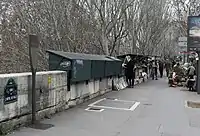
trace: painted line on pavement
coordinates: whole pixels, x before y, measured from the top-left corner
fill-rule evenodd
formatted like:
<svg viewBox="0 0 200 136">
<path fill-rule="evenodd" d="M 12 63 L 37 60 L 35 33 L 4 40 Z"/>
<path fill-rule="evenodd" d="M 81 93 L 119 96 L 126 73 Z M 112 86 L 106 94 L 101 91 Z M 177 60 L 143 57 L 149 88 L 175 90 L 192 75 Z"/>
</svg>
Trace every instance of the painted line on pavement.
<svg viewBox="0 0 200 136">
<path fill-rule="evenodd" d="M 113 99 L 115 100 L 107 99 L 108 100 L 113 101 L 124 102 L 131 103 L 135 103 L 129 108 L 121 108 L 106 106 L 101 106 L 95 105 L 98 103 L 104 100 L 106 100 L 106 98 L 102 98 L 104 99 L 101 99 L 93 103 L 88 105 L 89 107 L 93 107 L 107 109 L 121 110 L 128 111 L 134 111 L 140 104 L 140 102 L 130 101 L 123 100 Z"/>
<path fill-rule="evenodd" d="M 103 112 L 105 110 L 103 109 L 97 110 L 93 110 L 89 109 L 92 107 L 89 107 L 85 109 L 86 111 L 99 112 Z"/>
<path fill-rule="evenodd" d="M 130 111 L 132 110 L 125 108 L 123 108 L 112 107 L 106 106 L 100 106 L 94 105 L 90 107 L 102 108 L 107 109 L 119 110 Z"/>
<path fill-rule="evenodd" d="M 132 111 L 134 111 L 140 104 L 140 102 L 135 102 L 135 104 L 129 109 Z"/>
<path fill-rule="evenodd" d="M 107 98 L 102 98 L 104 99 L 97 100 L 96 102 L 92 103 L 89 105 L 87 106 L 92 107 L 94 106 L 92 105 L 94 105 L 106 99 Z"/>
</svg>

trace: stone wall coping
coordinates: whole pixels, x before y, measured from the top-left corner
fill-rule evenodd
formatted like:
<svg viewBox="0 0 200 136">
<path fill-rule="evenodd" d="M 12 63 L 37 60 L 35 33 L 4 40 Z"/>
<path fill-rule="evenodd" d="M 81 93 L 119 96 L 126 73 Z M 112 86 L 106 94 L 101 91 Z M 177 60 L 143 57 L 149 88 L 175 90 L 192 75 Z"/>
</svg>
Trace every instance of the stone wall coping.
<svg viewBox="0 0 200 136">
<path fill-rule="evenodd" d="M 0 78 L 13 77 L 27 76 L 31 76 L 33 74 L 30 72 L 27 72 L 23 73 L 16 73 L 4 74 L 0 74 Z M 59 74 L 66 73 L 66 71 L 42 71 L 35 73 L 38 75 L 53 74 Z"/>
</svg>

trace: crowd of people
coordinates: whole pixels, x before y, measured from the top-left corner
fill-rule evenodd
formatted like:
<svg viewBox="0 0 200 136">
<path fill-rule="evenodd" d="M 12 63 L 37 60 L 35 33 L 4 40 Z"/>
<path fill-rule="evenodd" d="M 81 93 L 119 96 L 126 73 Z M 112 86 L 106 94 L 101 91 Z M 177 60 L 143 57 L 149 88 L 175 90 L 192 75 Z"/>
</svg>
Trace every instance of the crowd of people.
<svg viewBox="0 0 200 136">
<path fill-rule="evenodd" d="M 152 79 L 153 80 L 158 80 L 158 76 L 160 76 L 160 78 L 163 78 L 164 76 L 169 77 L 171 76 L 172 77 L 174 82 L 179 82 L 183 76 L 187 77 L 189 79 L 193 79 L 196 73 L 195 67 L 193 63 L 188 63 L 187 66 L 186 66 L 182 64 L 178 61 L 177 60 L 163 59 L 150 59 L 147 61 L 143 61 L 143 64 L 139 66 L 135 60 L 129 56 L 126 56 L 126 57 L 122 66 L 123 66 L 125 72 L 126 80 L 128 87 L 134 88 L 134 83 L 136 76 L 136 71 L 138 68 L 138 67 L 142 68 L 142 75 L 146 75 Z M 175 74 L 175 75 L 172 74 L 176 73 Z"/>
<path fill-rule="evenodd" d="M 173 67 L 173 69 L 170 77 L 172 80 L 172 86 L 182 85 L 182 83 L 185 83 L 185 87 L 189 88 L 189 90 L 195 90 L 195 86 L 194 88 L 196 81 L 196 70 L 195 66 L 196 64 L 192 62 L 183 64 L 180 64 L 178 61 Z"/>
</svg>

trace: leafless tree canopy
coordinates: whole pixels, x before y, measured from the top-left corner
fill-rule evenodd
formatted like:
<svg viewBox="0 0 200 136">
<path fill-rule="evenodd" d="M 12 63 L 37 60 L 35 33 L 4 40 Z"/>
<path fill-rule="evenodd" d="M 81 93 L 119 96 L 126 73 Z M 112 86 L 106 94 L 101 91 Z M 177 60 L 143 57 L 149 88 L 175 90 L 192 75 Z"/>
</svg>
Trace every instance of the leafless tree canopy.
<svg viewBox="0 0 200 136">
<path fill-rule="evenodd" d="M 190 4 L 183 0 L 100 0 L 19 0 L 1 0 L 0 7 L 0 28 L 2 45 L 2 51 L 0 52 L 1 60 L 0 73 L 20 72 L 29 71 L 28 40 L 28 34 L 34 33 L 38 35 L 41 42 L 40 49 L 39 70 L 46 70 L 48 65 L 46 54 L 45 52 L 47 49 L 60 50 L 72 52 L 79 52 L 112 55 L 117 55 L 127 53 L 138 53 L 148 55 L 157 55 L 168 56 L 176 52 L 175 47 L 176 39 L 181 30 L 182 35 L 185 35 L 186 27 L 186 19 L 188 11 L 195 15 L 200 10 L 198 0 L 190 0 Z"/>
</svg>

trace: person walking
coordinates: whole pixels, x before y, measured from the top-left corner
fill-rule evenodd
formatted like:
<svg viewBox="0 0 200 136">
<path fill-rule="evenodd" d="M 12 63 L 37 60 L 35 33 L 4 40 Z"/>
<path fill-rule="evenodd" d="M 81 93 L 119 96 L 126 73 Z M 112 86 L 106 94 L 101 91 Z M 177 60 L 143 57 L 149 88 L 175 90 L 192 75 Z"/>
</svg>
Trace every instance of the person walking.
<svg viewBox="0 0 200 136">
<path fill-rule="evenodd" d="M 159 68 L 160 78 L 164 77 L 163 76 L 163 73 L 164 65 L 162 61 L 160 59 L 159 64 Z"/>
<path fill-rule="evenodd" d="M 167 59 L 165 63 L 166 76 L 169 77 L 169 73 L 171 68 L 171 65 L 168 59 Z"/>
<path fill-rule="evenodd" d="M 153 81 L 154 79 L 158 80 L 157 76 L 158 72 L 157 69 L 158 69 L 158 65 L 156 60 L 153 60 L 152 65 L 152 73 L 153 71 L 152 76 Z"/>
</svg>

